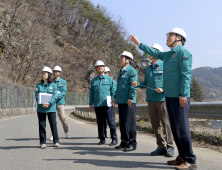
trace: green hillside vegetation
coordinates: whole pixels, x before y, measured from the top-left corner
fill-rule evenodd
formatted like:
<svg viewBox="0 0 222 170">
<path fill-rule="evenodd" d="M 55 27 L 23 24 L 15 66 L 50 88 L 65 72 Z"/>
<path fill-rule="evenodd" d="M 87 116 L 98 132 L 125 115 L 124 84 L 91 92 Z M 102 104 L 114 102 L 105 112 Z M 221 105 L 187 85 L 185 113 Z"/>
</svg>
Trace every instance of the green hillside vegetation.
<svg viewBox="0 0 222 170">
<path fill-rule="evenodd" d="M 192 76 L 194 76 L 202 86 L 203 88 L 204 98 L 207 99 L 218 100 L 222 100 L 222 67 L 218 68 L 202 67 L 201 68 L 193 69 L 192 72 Z"/>
</svg>

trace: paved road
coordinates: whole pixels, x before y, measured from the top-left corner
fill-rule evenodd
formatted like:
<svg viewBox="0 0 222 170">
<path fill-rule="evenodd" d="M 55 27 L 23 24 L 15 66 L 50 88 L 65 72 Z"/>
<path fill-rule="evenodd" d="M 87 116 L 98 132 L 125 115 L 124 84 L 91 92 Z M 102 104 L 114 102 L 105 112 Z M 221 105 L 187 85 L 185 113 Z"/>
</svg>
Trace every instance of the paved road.
<svg viewBox="0 0 222 170">
<path fill-rule="evenodd" d="M 161 170 L 176 169 L 172 166 L 166 165 L 166 161 L 170 159 L 162 156 L 156 157 L 150 156 L 150 152 L 156 149 L 155 140 L 152 136 L 139 134 L 137 138 L 138 144 L 138 148 L 135 152 L 126 153 L 118 150 L 114 150 L 114 147 L 107 146 L 111 141 L 110 137 L 107 140 L 107 144 L 102 146 L 97 145 L 98 141 L 97 136 L 97 129 L 96 125 L 84 123 L 68 117 L 70 132 L 73 138 L 69 139 L 65 139 L 65 135 L 63 132 L 61 122 L 58 120 L 58 128 L 61 147 L 55 149 L 51 141 L 47 141 L 47 149 L 40 149 L 39 147 L 38 128 L 37 115 L 33 115 L 27 115 L 8 119 L 0 120 L 0 170 L 28 170 L 35 169 L 48 170 L 46 169 L 55 170 L 82 169 L 86 170 L 101 169 L 138 169 Z M 194 150 L 197 157 L 198 170 L 217 170 L 222 169 L 222 153 L 217 152 L 202 148 L 195 147 Z M 50 138 L 50 129 L 47 123 L 47 137 Z M 120 137 L 119 130 L 118 131 L 118 137 Z"/>
</svg>

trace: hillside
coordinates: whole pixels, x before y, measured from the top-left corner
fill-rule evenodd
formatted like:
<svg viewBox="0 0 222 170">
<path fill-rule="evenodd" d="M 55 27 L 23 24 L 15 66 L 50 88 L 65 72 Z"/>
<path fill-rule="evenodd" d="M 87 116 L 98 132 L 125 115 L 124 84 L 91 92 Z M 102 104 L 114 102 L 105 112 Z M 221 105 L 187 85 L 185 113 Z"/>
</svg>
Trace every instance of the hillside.
<svg viewBox="0 0 222 170">
<path fill-rule="evenodd" d="M 203 87 L 204 94 L 206 99 L 211 99 L 222 100 L 222 67 L 217 68 L 205 67 L 201 67 L 192 70 L 192 76 L 194 76 Z"/>
<path fill-rule="evenodd" d="M 147 55 L 140 53 L 133 44 L 129 43 L 127 33 L 122 24 L 123 22 L 121 18 L 118 20 L 113 20 L 113 15 L 109 13 L 106 9 L 100 6 L 94 6 L 89 0 L 0 0 L 0 73 L 1 75 L 0 80 L 6 82 L 30 87 L 34 88 L 37 83 L 41 80 L 41 70 L 44 66 L 48 66 L 52 68 L 56 65 L 62 66 L 63 71 L 61 77 L 67 80 L 68 92 L 83 93 L 88 93 L 90 80 L 96 75 L 94 64 L 99 59 L 103 61 L 111 70 L 112 77 L 116 79 L 120 68 L 118 66 L 118 57 L 124 51 L 129 51 L 133 54 L 134 58 L 133 66 L 140 74 L 139 78 L 142 79 L 143 74 L 146 67 L 147 60 L 146 59 Z M 138 101 L 145 102 L 145 96 L 142 95 L 141 100 L 138 94 Z M 10 83 L 6 84 L 10 87 Z"/>
<path fill-rule="evenodd" d="M 133 66 L 141 73 L 144 69 L 139 67 L 142 56 L 133 44 L 131 44 L 126 37 L 126 32 L 122 24 L 121 18 L 117 21 L 112 19 L 112 15 L 107 12 L 105 8 L 98 6 L 94 6 L 89 0 L 2 0 L 0 3 L 0 72 L 3 79 L 7 79 L 14 83 L 32 87 L 40 81 L 41 75 L 40 70 L 46 65 L 52 68 L 58 64 L 63 68 L 63 72 L 62 77 L 68 81 L 68 92 L 84 93 L 88 93 L 90 79 L 95 76 L 95 70 L 94 63 L 99 59 L 104 61 L 106 65 L 110 67 L 112 71 L 112 75 L 115 79 L 119 70 L 117 62 L 120 54 L 125 50 L 132 52 L 135 58 Z"/>
</svg>

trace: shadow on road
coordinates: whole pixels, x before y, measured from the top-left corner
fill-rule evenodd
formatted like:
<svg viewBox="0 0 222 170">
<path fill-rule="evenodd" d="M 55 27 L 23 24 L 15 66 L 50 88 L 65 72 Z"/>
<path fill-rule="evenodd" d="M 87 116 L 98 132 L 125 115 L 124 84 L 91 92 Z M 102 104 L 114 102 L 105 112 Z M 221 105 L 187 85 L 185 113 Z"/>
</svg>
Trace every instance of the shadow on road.
<svg viewBox="0 0 222 170">
<path fill-rule="evenodd" d="M 39 140 L 39 138 L 17 138 L 13 139 L 4 139 L 7 140 L 20 141 L 28 141 L 35 140 Z"/>
<path fill-rule="evenodd" d="M 175 169 L 175 167 L 169 166 L 168 166 L 164 163 L 145 162 L 131 161 L 127 161 L 117 160 L 119 161 L 111 160 L 105 160 L 87 159 L 44 159 L 47 161 L 75 161 L 72 163 L 87 164 L 91 164 L 95 166 L 104 167 L 121 168 L 147 168 L 164 169 Z"/>
<path fill-rule="evenodd" d="M 6 150 L 19 149 L 26 149 L 35 148 L 39 148 L 39 146 L 9 146 L 7 147 L 0 147 L 0 150 Z"/>
</svg>

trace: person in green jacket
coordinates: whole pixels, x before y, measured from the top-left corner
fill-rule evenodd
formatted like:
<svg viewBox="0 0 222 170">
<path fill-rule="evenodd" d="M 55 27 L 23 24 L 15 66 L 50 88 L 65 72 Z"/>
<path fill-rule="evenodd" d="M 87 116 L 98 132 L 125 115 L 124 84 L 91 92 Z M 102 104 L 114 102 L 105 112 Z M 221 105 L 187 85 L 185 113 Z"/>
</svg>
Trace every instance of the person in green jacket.
<svg viewBox="0 0 222 170">
<path fill-rule="evenodd" d="M 119 119 L 121 136 L 121 141 L 120 145 L 115 147 L 115 149 L 124 149 L 125 152 L 130 151 L 136 150 L 137 145 L 136 138 L 137 129 L 136 128 L 136 119 L 135 115 L 136 107 L 136 89 L 131 83 L 135 81 L 137 81 L 138 77 L 137 71 L 129 65 L 133 59 L 133 55 L 129 52 L 125 51 L 121 54 L 119 62 L 121 69 L 119 72 L 117 82 L 117 89 L 115 95 L 115 97 L 113 103 L 113 107 L 115 107 L 115 104 L 118 104 Z"/>
<path fill-rule="evenodd" d="M 151 153 L 152 156 L 165 155 L 171 157 L 174 155 L 173 141 L 173 137 L 170 126 L 169 117 L 167 111 L 165 102 L 165 98 L 163 90 L 163 61 L 160 60 L 153 57 L 154 56 L 149 56 L 149 57 L 152 62 L 146 69 L 145 71 L 144 80 L 143 82 L 133 82 L 134 87 L 142 88 L 146 88 L 146 100 L 148 103 L 148 111 L 150 118 L 153 130 L 157 140 L 156 141 L 158 146 L 156 150 L 152 152 Z M 155 49 L 159 51 L 163 51 L 163 47 L 158 44 L 154 43 L 151 48 Z M 163 127 L 166 133 L 166 138 L 163 134 L 162 127 Z"/>
<path fill-rule="evenodd" d="M 65 132 L 66 136 L 67 139 L 71 138 L 71 136 L 68 129 L 68 122 L 65 113 L 65 98 L 67 90 L 67 84 L 65 80 L 61 78 L 60 79 L 60 75 L 62 71 L 62 70 L 60 66 L 55 66 L 53 70 L 53 77 L 54 75 L 53 81 L 57 86 L 58 94 L 56 104 L 57 113 L 60 120 L 62 124 L 64 132 Z M 53 136 L 49 139 L 52 140 L 53 140 Z"/>
<path fill-rule="evenodd" d="M 56 109 L 57 91 L 57 87 L 55 83 L 53 83 L 52 76 L 52 70 L 48 67 L 44 67 L 42 70 L 42 79 L 40 84 L 39 82 L 36 86 L 35 94 L 36 100 L 38 104 L 37 107 L 37 111 L 39 123 L 39 132 L 40 142 L 40 146 L 42 149 L 46 148 L 46 129 L 45 131 L 46 123 L 46 114 L 48 117 L 49 123 L 51 128 L 51 132 L 52 132 L 54 138 L 53 139 L 54 145 L 55 147 L 59 147 L 59 140 L 57 128 L 56 115 Z M 40 103 L 39 102 L 39 94 L 41 93 L 47 93 L 52 95 L 52 96 L 51 100 L 47 103 L 42 104 Z"/>
<path fill-rule="evenodd" d="M 169 116 L 172 133 L 179 153 L 178 157 L 174 160 L 166 162 L 170 165 L 179 165 L 175 168 L 179 170 L 185 169 L 188 170 L 192 170 L 197 169 L 196 162 L 196 157 L 194 153 L 193 153 L 191 136 L 188 116 L 189 118 L 190 102 L 190 87 L 191 77 L 192 57 L 191 53 L 183 47 L 186 41 L 186 35 L 185 31 L 179 28 L 174 28 L 166 34 L 167 38 L 167 42 L 166 45 L 172 50 L 168 52 L 162 52 L 154 49 L 140 42 L 135 36 L 131 35 L 129 40 L 138 45 L 141 50 L 150 55 L 154 57 L 164 61 L 163 70 L 163 88 L 164 94 L 166 98 L 166 105 Z"/>
<path fill-rule="evenodd" d="M 105 71 L 104 72 L 107 76 L 111 76 L 111 72 L 109 67 L 105 67 Z M 113 80 L 114 86 L 113 87 L 115 92 L 116 92 L 117 84 L 115 80 Z M 115 121 L 115 107 L 113 107 L 113 111 L 112 111 L 114 119 Z"/>
<path fill-rule="evenodd" d="M 113 79 L 105 74 L 104 73 L 105 64 L 100 60 L 98 60 L 95 65 L 96 70 L 98 74 L 98 76 L 97 76 L 91 80 L 90 85 L 89 101 L 90 109 L 92 112 L 94 107 L 97 119 L 98 129 L 100 141 L 98 144 L 101 145 L 105 144 L 105 137 L 106 139 L 105 133 L 105 129 L 106 121 L 107 119 L 110 128 L 110 132 L 112 140 L 110 144 L 110 146 L 116 145 L 117 143 L 116 125 L 112 115 L 112 101 L 114 97 L 115 92 Z"/>
</svg>

